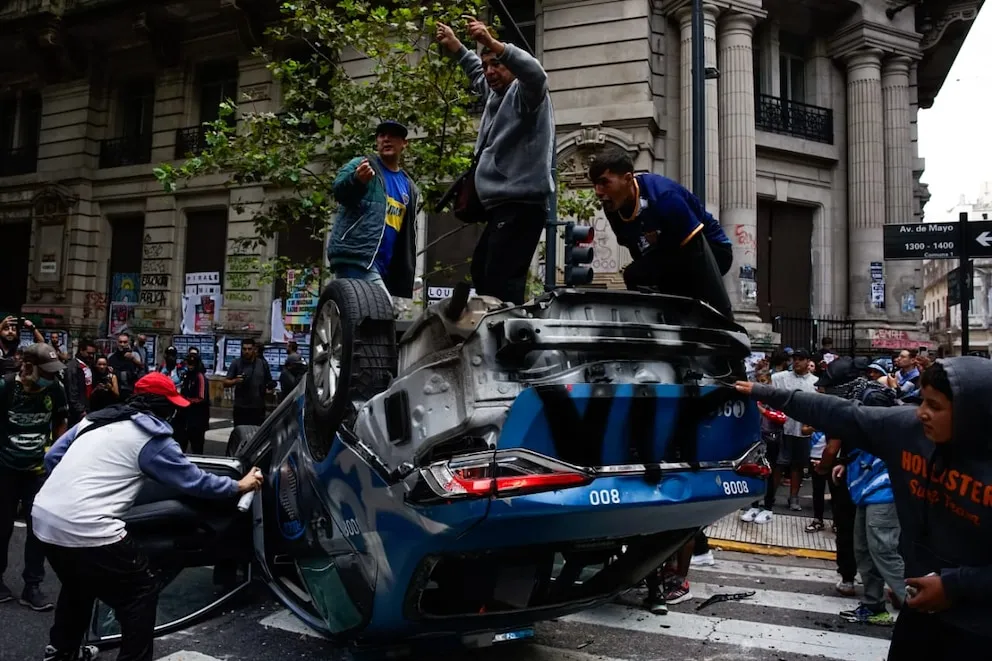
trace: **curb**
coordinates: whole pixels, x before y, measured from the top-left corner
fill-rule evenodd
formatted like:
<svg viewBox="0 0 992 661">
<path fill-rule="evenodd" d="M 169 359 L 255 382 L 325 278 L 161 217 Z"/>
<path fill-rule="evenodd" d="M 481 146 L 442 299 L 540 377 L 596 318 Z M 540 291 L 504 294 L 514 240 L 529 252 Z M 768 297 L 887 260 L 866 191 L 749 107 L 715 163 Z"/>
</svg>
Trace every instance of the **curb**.
<svg viewBox="0 0 992 661">
<path fill-rule="evenodd" d="M 803 558 L 836 561 L 836 552 L 802 548 L 774 546 L 711 538 L 709 544 L 722 550 L 781 557 L 798 557 Z"/>
</svg>

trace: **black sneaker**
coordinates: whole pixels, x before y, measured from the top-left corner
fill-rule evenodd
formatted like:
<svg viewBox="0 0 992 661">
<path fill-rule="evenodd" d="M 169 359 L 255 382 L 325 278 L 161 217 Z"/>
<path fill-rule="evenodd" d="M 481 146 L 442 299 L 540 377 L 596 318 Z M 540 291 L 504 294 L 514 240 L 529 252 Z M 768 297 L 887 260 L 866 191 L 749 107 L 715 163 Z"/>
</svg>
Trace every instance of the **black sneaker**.
<svg viewBox="0 0 992 661">
<path fill-rule="evenodd" d="M 13 594 L 9 588 L 0 579 L 0 603 L 4 603 L 9 601 L 13 599 Z"/>
<path fill-rule="evenodd" d="M 652 613 L 659 615 L 668 615 L 668 609 L 666 601 L 662 594 L 649 594 L 645 599 L 643 603 L 644 607 Z"/>
<path fill-rule="evenodd" d="M 97 647 L 84 645 L 79 648 L 78 654 L 73 661 L 92 661 L 98 657 L 99 651 Z M 71 655 L 60 655 L 59 651 L 51 645 L 45 647 L 44 661 L 61 661 L 67 658 L 71 658 Z"/>
<path fill-rule="evenodd" d="M 27 586 L 24 590 L 19 601 L 20 604 L 38 612 L 48 611 L 54 609 L 54 604 L 41 590 L 39 586 Z"/>
</svg>

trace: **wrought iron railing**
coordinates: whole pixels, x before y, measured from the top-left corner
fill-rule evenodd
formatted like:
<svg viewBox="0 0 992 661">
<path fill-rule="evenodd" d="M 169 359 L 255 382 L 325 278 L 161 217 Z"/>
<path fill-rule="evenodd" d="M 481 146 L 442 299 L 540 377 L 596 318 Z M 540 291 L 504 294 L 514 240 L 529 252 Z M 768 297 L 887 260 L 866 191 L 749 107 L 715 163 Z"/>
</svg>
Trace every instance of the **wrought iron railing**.
<svg viewBox="0 0 992 661">
<path fill-rule="evenodd" d="M 99 168 L 107 168 L 146 164 L 151 162 L 151 155 L 152 137 L 150 133 L 125 136 L 117 138 L 102 140 L 100 146 Z"/>
<path fill-rule="evenodd" d="M 833 144 L 833 110 L 768 95 L 756 95 L 756 128 L 763 130 L 798 137 L 827 144 Z"/>
<path fill-rule="evenodd" d="M 203 126 L 196 126 L 177 129 L 175 139 L 175 147 L 174 158 L 179 160 L 201 152 L 206 148 L 205 129 Z"/>
<path fill-rule="evenodd" d="M 32 173 L 37 170 L 38 145 L 29 145 L 10 149 L 0 150 L 0 177 L 13 176 Z"/>
<path fill-rule="evenodd" d="M 855 351 L 854 322 L 844 317 L 822 317 L 816 318 L 801 314 L 782 314 L 774 316 L 772 320 L 773 331 L 781 334 L 781 345 L 798 349 L 802 348 L 811 351 L 817 348 L 824 337 L 830 337 L 833 341 L 833 353 L 853 356 Z"/>
</svg>

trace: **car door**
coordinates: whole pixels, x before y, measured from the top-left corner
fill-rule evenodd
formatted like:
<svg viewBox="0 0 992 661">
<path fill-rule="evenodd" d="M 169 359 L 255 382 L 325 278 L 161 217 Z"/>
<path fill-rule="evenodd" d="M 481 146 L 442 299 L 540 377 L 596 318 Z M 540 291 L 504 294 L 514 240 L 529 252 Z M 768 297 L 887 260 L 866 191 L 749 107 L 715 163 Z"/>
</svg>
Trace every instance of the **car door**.
<svg viewBox="0 0 992 661">
<path fill-rule="evenodd" d="M 147 480 L 131 510 L 124 517 L 129 537 L 145 550 L 163 586 L 158 603 L 155 634 L 164 635 L 186 627 L 223 607 L 251 584 L 253 576 L 252 511 L 240 512 L 237 498 L 213 501 L 190 498 L 152 480 Z M 118 641 L 122 632 L 112 609 L 97 601 L 87 636 L 89 643 L 101 645 Z M 194 457 L 189 458 L 205 471 L 238 479 L 248 471 L 239 459 L 225 457 Z"/>
</svg>

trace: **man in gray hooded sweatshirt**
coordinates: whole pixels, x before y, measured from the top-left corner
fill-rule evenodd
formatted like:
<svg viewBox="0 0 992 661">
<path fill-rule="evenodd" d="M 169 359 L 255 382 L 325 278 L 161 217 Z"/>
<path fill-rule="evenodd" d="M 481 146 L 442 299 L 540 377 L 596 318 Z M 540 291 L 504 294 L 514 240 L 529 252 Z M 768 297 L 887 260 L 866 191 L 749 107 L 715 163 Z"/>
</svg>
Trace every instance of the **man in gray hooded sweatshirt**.
<svg viewBox="0 0 992 661">
<path fill-rule="evenodd" d="M 736 390 L 750 395 L 831 436 L 841 438 L 883 460 L 887 465 L 901 529 L 900 552 L 905 560 L 907 599 L 895 626 L 888 661 L 911 659 L 944 660 L 988 657 L 992 652 L 992 441 L 992 361 L 983 358 L 965 357 L 940 360 L 926 370 L 921 378 L 921 406 L 874 407 L 828 395 L 780 390 L 765 385 L 737 382 Z"/>
<path fill-rule="evenodd" d="M 449 26 L 437 25 L 436 39 L 455 56 L 468 77 L 472 88 L 486 101 L 475 149 L 477 162 L 474 183 L 485 214 L 486 227 L 472 256 L 471 274 L 477 294 L 493 296 L 503 301 L 519 304 L 525 302 L 527 274 L 546 221 L 549 197 L 555 190 L 551 172 L 551 159 L 556 134 L 546 72 L 536 59 L 520 48 L 496 40 L 483 22 L 473 19 L 467 25 L 469 35 L 484 47 L 481 58 L 462 44 Z"/>
</svg>

